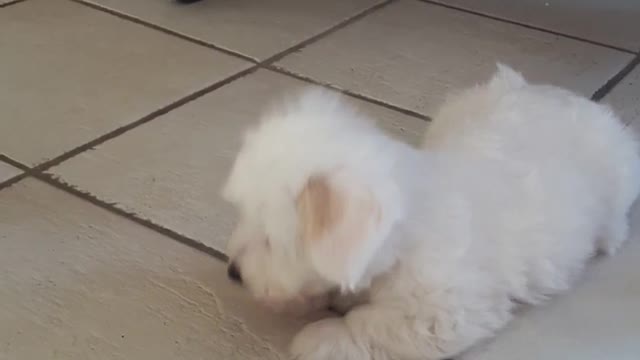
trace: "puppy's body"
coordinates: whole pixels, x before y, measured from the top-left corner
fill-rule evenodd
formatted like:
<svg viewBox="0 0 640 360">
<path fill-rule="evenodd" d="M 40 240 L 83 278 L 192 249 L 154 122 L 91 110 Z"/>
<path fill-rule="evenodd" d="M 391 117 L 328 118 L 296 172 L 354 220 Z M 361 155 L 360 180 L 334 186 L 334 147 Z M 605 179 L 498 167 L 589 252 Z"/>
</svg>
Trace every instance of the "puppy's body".
<svg viewBox="0 0 640 360">
<path fill-rule="evenodd" d="M 239 264 L 246 283 L 258 298 L 279 303 L 295 298 L 313 299 L 337 287 L 344 293 L 367 293 L 344 317 L 311 324 L 296 337 L 291 351 L 298 359 L 440 359 L 457 354 L 482 339 L 492 335 L 509 321 L 515 302 L 535 303 L 568 287 L 596 251 L 612 254 L 628 236 L 627 213 L 640 188 L 640 161 L 635 140 L 608 109 L 555 87 L 530 85 L 510 69 L 502 67 L 490 83 L 469 90 L 449 100 L 430 125 L 422 151 L 390 139 L 351 110 L 322 94 L 312 93 L 284 112 L 272 115 L 249 136 L 237 160 L 225 194 L 241 208 L 242 221 L 230 248 L 231 256 Z M 269 240 L 262 250 L 255 237 Z M 250 186 L 259 177 L 259 185 Z"/>
</svg>

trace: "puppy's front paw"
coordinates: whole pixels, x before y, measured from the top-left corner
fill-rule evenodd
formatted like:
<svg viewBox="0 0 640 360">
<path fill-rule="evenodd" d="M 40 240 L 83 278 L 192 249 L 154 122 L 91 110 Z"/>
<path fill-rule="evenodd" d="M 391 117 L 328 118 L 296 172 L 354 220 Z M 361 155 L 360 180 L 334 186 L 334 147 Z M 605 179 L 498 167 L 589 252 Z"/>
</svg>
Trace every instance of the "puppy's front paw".
<svg viewBox="0 0 640 360">
<path fill-rule="evenodd" d="M 299 333 L 295 337 L 291 347 L 291 352 L 293 359 L 298 360 L 369 360 L 370 358 L 365 351 L 356 344 L 352 335 L 345 322 L 340 318 L 333 318 L 319 321 L 308 325 Z"/>
</svg>

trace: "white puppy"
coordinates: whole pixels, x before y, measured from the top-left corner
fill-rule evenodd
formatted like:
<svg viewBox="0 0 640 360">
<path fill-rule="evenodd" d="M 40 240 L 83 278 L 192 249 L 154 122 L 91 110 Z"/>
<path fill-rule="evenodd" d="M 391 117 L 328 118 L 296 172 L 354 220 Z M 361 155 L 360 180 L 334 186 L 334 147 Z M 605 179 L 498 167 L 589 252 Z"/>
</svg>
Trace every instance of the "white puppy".
<svg viewBox="0 0 640 360">
<path fill-rule="evenodd" d="M 535 303 L 568 288 L 595 251 L 611 254 L 628 238 L 627 214 L 640 189 L 640 162 L 634 137 L 608 108 L 556 87 L 531 85 L 511 69 L 501 66 L 491 81 L 452 97 L 430 124 L 423 149 L 414 149 L 387 136 L 361 115 L 325 92 L 311 91 L 266 116 L 257 127 L 248 132 L 223 194 L 238 209 L 240 220 L 229 246 L 231 278 L 243 283 L 261 301 L 275 308 L 289 307 L 293 302 L 323 304 L 329 293 L 337 291 L 346 315 L 310 324 L 297 335 L 292 346 L 293 357 L 306 360 L 441 359 L 456 355 L 480 340 L 491 336 L 508 322 L 517 303 Z M 359 295 L 357 301 L 348 302 L 351 295 Z"/>
</svg>

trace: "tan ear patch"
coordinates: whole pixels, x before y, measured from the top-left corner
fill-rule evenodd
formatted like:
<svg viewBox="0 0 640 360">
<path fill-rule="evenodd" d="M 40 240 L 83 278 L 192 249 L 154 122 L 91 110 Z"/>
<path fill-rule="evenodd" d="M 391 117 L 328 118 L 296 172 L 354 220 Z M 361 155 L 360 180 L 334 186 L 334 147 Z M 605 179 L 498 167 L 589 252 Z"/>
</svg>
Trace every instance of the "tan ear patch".
<svg viewBox="0 0 640 360">
<path fill-rule="evenodd" d="M 296 203 L 300 240 L 315 270 L 326 279 L 342 286 L 353 287 L 365 270 L 384 237 L 376 233 L 380 228 L 383 214 L 379 203 L 373 192 L 357 177 L 345 171 L 337 171 L 326 175 L 311 177 L 297 196 Z"/>
<path fill-rule="evenodd" d="M 315 176 L 310 178 L 305 187 L 299 195 L 297 201 L 298 213 L 300 217 L 300 224 L 302 231 L 302 237 L 304 241 L 313 241 L 319 239 L 337 225 L 341 216 L 342 202 L 338 193 L 333 190 L 327 178 L 323 176 Z"/>
</svg>

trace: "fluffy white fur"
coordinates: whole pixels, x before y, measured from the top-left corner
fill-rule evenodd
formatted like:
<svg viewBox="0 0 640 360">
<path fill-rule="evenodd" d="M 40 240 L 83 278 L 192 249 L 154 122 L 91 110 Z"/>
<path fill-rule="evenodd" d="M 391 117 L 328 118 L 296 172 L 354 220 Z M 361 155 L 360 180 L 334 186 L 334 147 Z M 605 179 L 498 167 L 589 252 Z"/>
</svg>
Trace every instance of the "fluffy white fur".
<svg viewBox="0 0 640 360">
<path fill-rule="evenodd" d="M 244 283 L 259 300 L 278 309 L 295 303 L 323 305 L 331 292 L 338 292 L 336 302 L 347 314 L 310 324 L 293 340 L 292 353 L 297 360 L 441 359 L 458 354 L 479 341 L 493 335 L 510 320 L 515 303 L 536 303 L 567 288 L 596 251 L 612 255 L 628 236 L 627 213 L 638 194 L 640 183 L 640 161 L 634 137 L 609 109 L 560 88 L 528 84 L 519 74 L 502 65 L 491 81 L 450 98 L 429 127 L 423 149 L 412 148 L 387 136 L 361 115 L 329 94 L 315 89 L 267 114 L 257 127 L 248 132 L 223 194 L 237 207 L 241 219 L 230 241 L 229 254 L 241 273 Z"/>
</svg>

